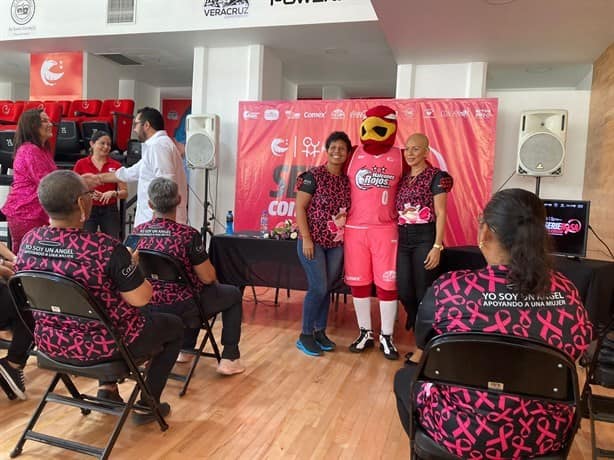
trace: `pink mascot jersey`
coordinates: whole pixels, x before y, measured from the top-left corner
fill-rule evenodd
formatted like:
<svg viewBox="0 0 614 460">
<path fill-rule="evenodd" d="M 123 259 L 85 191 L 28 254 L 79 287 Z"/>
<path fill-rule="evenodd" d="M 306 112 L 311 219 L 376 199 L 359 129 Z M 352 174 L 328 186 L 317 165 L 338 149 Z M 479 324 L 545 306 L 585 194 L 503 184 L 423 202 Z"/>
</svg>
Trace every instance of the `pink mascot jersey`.
<svg viewBox="0 0 614 460">
<path fill-rule="evenodd" d="M 393 146 L 396 135 L 396 116 L 393 110 L 384 106 L 379 106 L 366 111 L 366 117 L 361 126 L 361 145 L 353 154 L 348 169 L 351 186 L 351 206 L 345 229 L 345 275 L 346 283 L 351 286 L 365 286 L 374 283 L 380 288 L 390 291 L 396 291 L 396 260 L 398 231 L 396 223 L 395 196 L 403 170 L 403 158 L 401 149 Z"/>
</svg>

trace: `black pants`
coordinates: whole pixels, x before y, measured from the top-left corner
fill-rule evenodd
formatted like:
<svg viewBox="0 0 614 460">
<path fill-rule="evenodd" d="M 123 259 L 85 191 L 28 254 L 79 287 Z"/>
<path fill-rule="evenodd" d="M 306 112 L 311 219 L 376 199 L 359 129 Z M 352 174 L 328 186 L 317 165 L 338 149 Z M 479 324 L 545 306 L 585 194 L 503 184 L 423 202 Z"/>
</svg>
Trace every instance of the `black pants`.
<svg viewBox="0 0 614 460">
<path fill-rule="evenodd" d="M 200 294 L 200 307 L 204 317 L 208 319 L 218 313 L 222 313 L 222 335 L 221 342 L 223 346 L 222 358 L 232 360 L 240 358 L 239 344 L 241 332 L 242 312 L 242 295 L 240 290 L 236 287 L 231 285 L 221 284 L 217 282 L 203 287 Z M 187 329 L 185 333 L 184 348 L 189 349 L 195 347 L 200 328 L 194 328 L 192 329 Z"/>
<path fill-rule="evenodd" d="M 139 335 L 128 347 L 136 360 L 149 358 L 153 350 L 162 347 L 161 351 L 152 357 L 148 373 L 146 379 L 154 398 L 158 401 L 165 386 L 169 375 L 174 365 L 182 345 L 184 328 L 181 319 L 177 316 L 161 313 L 146 313 L 146 325 Z"/>
<path fill-rule="evenodd" d="M 414 328 L 419 303 L 420 303 L 427 289 L 439 275 L 440 271 L 438 267 L 432 270 L 425 270 L 424 262 L 435 241 L 435 223 L 426 224 L 404 225 L 398 227 L 399 233 L 397 259 L 397 287 L 399 297 L 407 314 L 406 329 Z"/>
<path fill-rule="evenodd" d="M 119 236 L 121 227 L 120 222 L 120 217 L 117 204 L 108 205 L 94 206 L 93 205 L 89 219 L 84 224 L 84 230 L 92 233 L 97 232 L 99 227 L 101 232 L 102 232 L 119 240 Z"/>
<path fill-rule="evenodd" d="M 24 367 L 28 358 L 28 353 L 32 345 L 33 339 L 30 331 L 34 329 L 34 320 L 30 311 L 23 312 L 23 320 L 27 323 L 27 327 L 19 317 L 9 292 L 8 288 L 4 283 L 0 283 L 0 328 L 7 328 L 12 330 L 13 336 L 11 343 L 8 350 L 7 359 L 11 362 Z"/>
<path fill-rule="evenodd" d="M 410 385 L 414 377 L 416 370 L 416 365 L 412 365 L 399 369 L 395 375 L 394 382 L 394 391 L 396 398 L 397 408 L 400 420 L 408 436 L 410 435 L 409 428 L 411 414 L 412 408 L 410 392 Z"/>
</svg>

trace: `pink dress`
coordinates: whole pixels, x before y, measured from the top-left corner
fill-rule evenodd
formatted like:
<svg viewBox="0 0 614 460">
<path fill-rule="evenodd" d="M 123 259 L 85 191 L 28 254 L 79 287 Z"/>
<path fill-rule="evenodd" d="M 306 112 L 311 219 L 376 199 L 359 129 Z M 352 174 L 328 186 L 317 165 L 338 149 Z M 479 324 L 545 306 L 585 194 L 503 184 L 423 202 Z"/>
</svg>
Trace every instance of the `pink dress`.
<svg viewBox="0 0 614 460">
<path fill-rule="evenodd" d="M 13 183 L 2 210 L 7 219 L 12 241 L 12 250 L 17 253 L 21 240 L 24 234 L 31 229 L 39 226 L 48 224 L 48 217 L 39 202 L 37 192 L 38 186 L 42 178 L 57 169 L 52 154 L 49 150 L 43 149 L 32 143 L 26 142 L 20 146 L 16 152 L 13 167 Z"/>
</svg>

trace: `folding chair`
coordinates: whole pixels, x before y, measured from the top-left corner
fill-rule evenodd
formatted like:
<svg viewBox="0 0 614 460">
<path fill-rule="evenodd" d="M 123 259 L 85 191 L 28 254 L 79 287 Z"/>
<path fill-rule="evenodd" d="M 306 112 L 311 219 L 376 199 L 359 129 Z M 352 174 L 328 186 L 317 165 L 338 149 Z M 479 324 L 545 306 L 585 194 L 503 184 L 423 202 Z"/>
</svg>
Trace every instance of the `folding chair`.
<svg viewBox="0 0 614 460">
<path fill-rule="evenodd" d="M 567 404 L 574 407 L 574 415 L 567 439 L 561 441 L 562 448 L 557 452 L 535 458 L 545 460 L 563 459 L 567 457 L 580 422 L 579 391 L 576 367 L 573 361 L 558 349 L 531 339 L 503 335 L 474 332 L 444 334 L 434 338 L 427 344 L 411 385 L 411 400 L 416 402 L 417 383 L 431 383 L 437 385 L 449 385 L 489 392 L 511 394 L 556 403 Z M 455 460 L 459 458 L 437 443 L 424 432 L 418 422 L 415 409 L 410 418 L 410 443 L 412 459 L 422 459 Z"/>
<path fill-rule="evenodd" d="M 47 272 L 33 270 L 20 272 L 9 279 L 9 289 L 19 314 L 25 310 L 46 315 L 59 315 L 76 320 L 100 321 L 108 330 L 115 341 L 119 351 L 118 355 L 102 363 L 83 365 L 68 364 L 57 360 L 40 351 L 36 354 L 39 367 L 56 373 L 17 444 L 10 455 L 12 459 L 21 454 L 26 439 L 74 451 L 104 459 L 108 457 L 119 435 L 128 415 L 133 408 L 149 410 L 134 403 L 140 390 L 142 399 L 151 406 L 161 431 L 166 431 L 168 427 L 144 378 L 149 366 L 140 372 L 137 363 L 120 336 L 115 329 L 103 309 L 84 287 L 68 277 Z M 104 447 L 98 447 L 34 431 L 34 427 L 48 402 L 52 402 L 80 408 L 82 415 L 88 415 L 92 410 L 119 417 Z M 99 380 L 110 381 L 128 378 L 136 381 L 127 403 L 112 402 L 80 393 L 69 375 L 74 375 Z M 61 379 L 70 395 L 70 397 L 53 392 Z M 159 351 L 152 349 L 152 355 Z"/>
<path fill-rule="evenodd" d="M 591 348 L 586 374 L 586 378 L 582 393 L 582 400 L 583 416 L 590 419 L 592 459 L 600 457 L 614 458 L 614 450 L 597 447 L 595 421 L 610 423 L 614 423 L 614 397 L 593 394 L 592 385 L 614 389 L 614 332 L 612 328 L 614 324 L 614 319 L 598 333 L 597 339 Z"/>
<path fill-rule="evenodd" d="M 175 283 L 183 285 L 193 290 L 195 300 L 200 309 L 199 292 L 192 286 L 189 278 L 185 271 L 184 267 L 174 258 L 162 252 L 149 249 L 139 249 L 139 265 L 145 276 L 149 279 L 164 283 Z M 214 315 L 209 321 L 200 310 L 201 316 L 201 327 L 205 332 L 204 336 L 197 348 L 190 350 L 182 350 L 183 352 L 195 356 L 187 374 L 180 374 L 172 373 L 169 377 L 184 383 L 179 395 L 184 396 L 192 377 L 201 356 L 214 357 L 219 364 L 221 357 L 217 344 L 212 331 L 217 315 Z M 207 352 L 203 351 L 208 341 L 210 341 L 213 352 Z"/>
</svg>

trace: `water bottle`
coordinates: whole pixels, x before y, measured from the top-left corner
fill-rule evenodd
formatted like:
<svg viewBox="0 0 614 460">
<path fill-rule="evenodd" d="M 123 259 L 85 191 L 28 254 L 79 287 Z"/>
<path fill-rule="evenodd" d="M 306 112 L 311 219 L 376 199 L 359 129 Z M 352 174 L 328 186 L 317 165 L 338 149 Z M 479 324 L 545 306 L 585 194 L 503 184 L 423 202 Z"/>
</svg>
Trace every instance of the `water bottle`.
<svg viewBox="0 0 614 460">
<path fill-rule="evenodd" d="M 229 210 L 226 216 L 226 234 L 232 235 L 234 233 L 234 229 L 233 220 L 234 222 L 233 214 L 231 210 Z"/>
<path fill-rule="evenodd" d="M 260 220 L 260 228 L 261 236 L 269 235 L 268 234 L 269 227 L 268 222 L 268 214 L 266 210 L 265 209 L 262 213 Z"/>
</svg>

